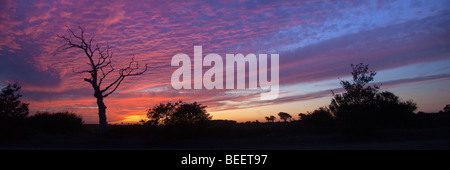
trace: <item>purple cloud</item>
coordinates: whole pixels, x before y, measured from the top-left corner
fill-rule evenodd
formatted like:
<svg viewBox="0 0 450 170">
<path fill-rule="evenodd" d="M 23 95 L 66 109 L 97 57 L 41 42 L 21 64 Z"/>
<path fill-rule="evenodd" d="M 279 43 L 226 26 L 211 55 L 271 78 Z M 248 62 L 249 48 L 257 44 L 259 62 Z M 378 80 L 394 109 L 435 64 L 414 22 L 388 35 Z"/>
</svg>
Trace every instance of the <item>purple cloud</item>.
<svg viewBox="0 0 450 170">
<path fill-rule="evenodd" d="M 117 1 L 55 1 L 2 1 L 0 5 L 0 83 L 17 81 L 23 85 L 24 94 L 30 101 L 36 110 L 49 107 L 79 109 L 95 114 L 95 109 L 86 107 L 92 104 L 90 86 L 81 80 L 86 76 L 73 73 L 86 68 L 86 57 L 76 51 L 56 51 L 63 42 L 55 34 L 67 34 L 65 25 L 75 29 L 80 24 L 86 28 L 88 36 L 94 36 L 96 41 L 103 46 L 107 43 L 113 47 L 115 66 L 120 67 L 127 64 L 133 54 L 140 63 L 150 63 L 152 68 L 142 76 L 128 79 L 115 94 L 108 99 L 111 104 L 111 113 L 118 113 L 115 119 L 119 120 L 128 114 L 137 114 L 138 110 L 157 102 L 181 99 L 203 101 L 213 110 L 223 110 L 308 100 L 329 95 L 329 90 L 314 90 L 306 94 L 281 97 L 277 100 L 269 102 L 252 100 L 260 94 L 251 92 L 235 94 L 233 90 L 191 91 L 176 91 L 170 88 L 170 76 L 176 68 L 170 66 L 171 57 L 178 53 L 185 53 L 193 57 L 193 45 L 203 45 L 203 55 L 210 53 L 219 53 L 224 59 L 226 53 L 280 53 L 280 86 L 284 86 L 302 83 L 313 83 L 348 76 L 350 64 L 363 62 L 369 64 L 372 70 L 381 71 L 414 64 L 437 62 L 450 59 L 450 25 L 449 2 L 421 0 L 417 1 L 324 1 L 318 0 L 296 1 Z M 385 82 L 386 86 L 438 79 L 444 80 L 448 74 L 444 73 L 430 77 L 398 78 L 389 82 Z M 139 99 L 145 102 L 126 105 L 120 102 L 135 102 Z M 281 89 L 284 94 L 288 94 L 288 89 Z"/>
</svg>

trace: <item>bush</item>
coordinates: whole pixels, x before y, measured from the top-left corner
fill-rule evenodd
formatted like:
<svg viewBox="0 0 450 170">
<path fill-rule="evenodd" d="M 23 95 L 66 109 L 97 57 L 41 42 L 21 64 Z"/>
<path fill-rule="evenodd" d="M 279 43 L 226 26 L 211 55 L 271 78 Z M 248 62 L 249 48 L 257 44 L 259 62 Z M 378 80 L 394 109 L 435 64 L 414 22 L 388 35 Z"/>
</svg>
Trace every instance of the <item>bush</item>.
<svg viewBox="0 0 450 170">
<path fill-rule="evenodd" d="M 373 71 L 368 71 L 368 66 L 361 63 L 357 65 L 352 65 L 353 72 L 352 70 L 353 81 L 341 81 L 341 85 L 347 92 L 340 94 L 333 94 L 332 102 L 329 107 L 337 119 L 349 123 L 362 124 L 363 127 L 374 124 L 381 125 L 395 125 L 403 122 L 413 115 L 413 111 L 417 109 L 416 104 L 411 101 L 404 102 L 400 101 L 399 97 L 389 91 L 379 92 L 379 86 L 369 84 L 377 73 Z"/>
<path fill-rule="evenodd" d="M 208 114 L 206 110 L 206 106 L 202 106 L 202 105 L 196 102 L 190 103 L 179 101 L 180 102 L 170 103 L 165 104 L 161 103 L 147 110 L 147 117 L 150 119 L 144 124 L 153 125 L 163 124 L 166 125 L 189 125 L 187 126 L 194 125 L 203 124 L 212 119 L 212 117 Z"/>
<path fill-rule="evenodd" d="M 376 72 L 368 70 L 368 66 L 361 63 L 357 65 L 351 65 L 353 70 L 351 73 L 353 78 L 353 81 L 341 81 L 340 84 L 347 91 L 341 94 L 335 94 L 333 91 L 333 97 L 329 107 L 335 118 L 341 123 L 343 123 L 349 133 L 359 136 L 367 135 L 373 132 L 374 129 L 381 127 L 403 127 L 409 123 L 414 112 L 417 108 L 416 104 L 411 101 L 404 102 L 399 99 L 399 97 L 389 91 L 379 92 L 379 85 L 371 85 L 370 82 L 374 80 Z"/>
<path fill-rule="evenodd" d="M 78 131 L 82 129 L 83 125 L 83 121 L 81 117 L 73 113 L 66 111 L 62 112 L 56 112 L 52 113 L 46 112 L 39 112 L 36 114 L 28 118 L 28 122 L 31 127 L 35 130 L 40 132 L 51 133 L 66 133 Z"/>
<path fill-rule="evenodd" d="M 319 125 L 324 126 L 329 125 L 332 123 L 333 119 L 333 117 L 331 113 L 328 108 L 324 107 L 320 107 L 320 108 L 315 110 L 311 113 L 307 114 L 300 113 L 299 115 L 301 119 L 302 122 L 309 125 Z"/>
</svg>

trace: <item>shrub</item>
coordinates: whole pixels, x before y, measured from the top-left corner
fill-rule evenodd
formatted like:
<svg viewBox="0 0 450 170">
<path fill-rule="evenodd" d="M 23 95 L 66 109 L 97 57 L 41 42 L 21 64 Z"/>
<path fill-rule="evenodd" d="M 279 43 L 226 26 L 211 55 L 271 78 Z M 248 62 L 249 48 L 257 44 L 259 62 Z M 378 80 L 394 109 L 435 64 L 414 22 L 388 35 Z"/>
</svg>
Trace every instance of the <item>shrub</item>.
<svg viewBox="0 0 450 170">
<path fill-rule="evenodd" d="M 81 117 L 73 113 L 66 111 L 62 112 L 56 112 L 52 113 L 46 112 L 39 112 L 36 114 L 28 118 L 29 124 L 33 129 L 40 132 L 53 133 L 66 133 L 78 131 L 82 129 L 83 125 L 83 121 Z"/>
<path fill-rule="evenodd" d="M 370 85 L 370 82 L 373 81 L 376 72 L 368 70 L 368 66 L 361 63 L 357 65 L 351 65 L 353 70 L 351 73 L 353 78 L 353 81 L 341 81 L 340 83 L 346 92 L 341 94 L 334 94 L 329 108 L 337 120 L 341 121 L 351 132 L 355 132 L 357 134 L 371 133 L 373 128 L 383 126 L 401 126 L 406 125 L 413 113 L 417 108 L 415 103 L 411 101 L 404 102 L 399 99 L 399 97 L 389 91 L 379 92 L 379 85 Z"/>
<path fill-rule="evenodd" d="M 180 102 L 170 103 L 164 104 L 162 103 L 151 108 L 147 112 L 147 116 L 149 119 L 146 124 L 155 125 L 161 124 L 168 125 L 189 125 L 202 124 L 208 121 L 212 118 L 206 111 L 206 106 L 202 106 L 202 105 L 196 102 L 190 103 L 179 101 Z"/>
<path fill-rule="evenodd" d="M 301 119 L 301 121 L 305 123 L 305 124 L 320 125 L 328 125 L 332 122 L 333 118 L 332 114 L 331 113 L 328 108 L 324 107 L 320 107 L 320 108 L 315 110 L 311 113 L 307 114 L 300 113 L 299 115 Z"/>
</svg>

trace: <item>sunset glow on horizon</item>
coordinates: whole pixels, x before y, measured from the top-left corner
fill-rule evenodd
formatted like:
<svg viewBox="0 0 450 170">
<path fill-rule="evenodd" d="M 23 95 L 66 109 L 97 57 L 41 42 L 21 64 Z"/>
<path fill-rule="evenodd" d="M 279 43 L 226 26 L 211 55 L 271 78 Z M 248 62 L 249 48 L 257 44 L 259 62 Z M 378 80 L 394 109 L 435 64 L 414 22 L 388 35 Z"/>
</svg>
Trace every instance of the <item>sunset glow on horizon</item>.
<svg viewBox="0 0 450 170">
<path fill-rule="evenodd" d="M 133 55 L 139 63 L 149 63 L 149 70 L 142 75 L 126 78 L 115 92 L 106 98 L 108 123 L 135 123 L 146 118 L 146 110 L 156 104 L 180 101 L 201 103 L 215 119 L 226 119 L 241 122 L 257 120 L 263 122 L 265 116 L 275 115 L 279 112 L 287 112 L 297 119 L 299 113 L 305 113 L 329 104 L 332 96 L 331 90 L 342 93 L 338 80 L 350 79 L 351 64 L 366 63 L 370 69 L 378 72 L 373 83 L 382 84 L 380 89 L 393 92 L 403 100 L 412 100 L 418 104 L 417 111 L 437 112 L 450 102 L 450 0 L 407 0 L 387 1 L 379 0 L 363 1 L 343 0 L 265 1 L 244 0 L 238 1 L 94 1 L 67 1 L 63 0 L 47 1 L 20 1 L 6 0 L 0 2 L 0 88 L 15 82 L 22 86 L 23 101 L 30 103 L 30 114 L 40 111 L 71 111 L 82 116 L 86 124 L 98 123 L 97 106 L 92 87 L 82 79 L 90 75 L 76 73 L 89 67 L 87 58 L 81 51 L 59 49 L 65 42 L 56 35 L 68 35 L 67 27 L 79 32 L 78 26 L 85 28 L 87 37 L 94 37 L 94 42 L 103 46 L 110 45 L 114 54 L 112 60 L 114 67 L 119 68 L 127 66 Z M 261 90 L 237 89 L 174 89 L 171 84 L 172 73 L 179 67 L 171 66 L 171 59 L 175 54 L 186 53 L 193 62 L 194 46 L 202 46 L 203 57 L 210 53 L 217 53 L 225 60 L 225 54 L 279 54 L 279 97 L 274 100 L 260 100 Z M 107 81 L 112 81 L 118 74 L 114 71 Z M 203 73 L 211 67 L 204 66 Z"/>
</svg>

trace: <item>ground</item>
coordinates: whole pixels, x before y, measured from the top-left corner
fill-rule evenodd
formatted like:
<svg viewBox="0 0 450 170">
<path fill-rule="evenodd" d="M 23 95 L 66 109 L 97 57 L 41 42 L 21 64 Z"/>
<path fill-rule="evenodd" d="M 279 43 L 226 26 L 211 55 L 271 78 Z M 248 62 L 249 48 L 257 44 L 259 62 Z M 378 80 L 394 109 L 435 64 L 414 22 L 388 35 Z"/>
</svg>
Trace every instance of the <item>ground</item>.
<svg viewBox="0 0 450 170">
<path fill-rule="evenodd" d="M 98 134 L 98 125 L 85 125 L 80 131 L 68 133 L 36 133 L 25 135 L 17 135 L 13 138 L 5 139 L 0 144 L 1 149 L 115 149 L 186 150 L 196 149 L 217 150 L 314 150 L 356 149 L 395 150 L 450 149 L 450 127 L 446 126 L 432 127 L 383 128 L 369 131 L 371 132 L 364 135 L 349 133 L 342 129 L 334 126 L 326 127 L 303 126 L 295 122 L 286 123 L 280 122 L 278 123 L 219 123 L 210 125 L 191 127 L 151 127 L 140 125 L 109 125 L 107 133 L 103 135 Z"/>
</svg>

